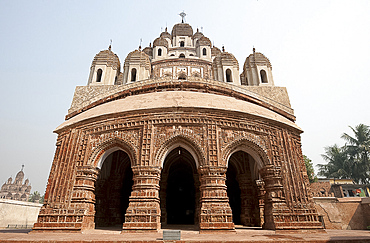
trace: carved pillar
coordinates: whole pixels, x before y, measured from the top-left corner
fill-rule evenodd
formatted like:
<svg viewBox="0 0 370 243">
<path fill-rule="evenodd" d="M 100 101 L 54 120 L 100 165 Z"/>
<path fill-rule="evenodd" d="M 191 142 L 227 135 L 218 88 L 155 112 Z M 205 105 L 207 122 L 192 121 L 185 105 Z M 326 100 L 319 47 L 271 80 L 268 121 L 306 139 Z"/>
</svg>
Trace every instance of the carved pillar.
<svg viewBox="0 0 370 243">
<path fill-rule="evenodd" d="M 257 189 L 259 205 L 260 224 L 262 226 L 263 226 L 265 221 L 264 218 L 264 207 L 265 189 L 265 184 L 263 180 L 256 180 Z"/>
<path fill-rule="evenodd" d="M 133 168 L 133 182 L 134 180 L 133 189 L 129 201 L 129 206 L 126 212 L 125 218 L 125 222 L 123 225 L 123 232 L 159 231 L 160 227 L 160 206 L 159 191 L 160 169 L 159 167 L 150 167 L 148 166 L 144 167 L 138 166 Z"/>
<path fill-rule="evenodd" d="M 167 225 L 167 214 L 166 205 L 167 191 L 167 187 L 168 173 L 162 173 L 162 175 L 160 183 L 160 201 L 161 217 L 161 221 L 162 225 Z"/>
<path fill-rule="evenodd" d="M 200 181 L 201 182 L 200 189 L 201 196 L 200 203 L 201 201 L 200 223 L 200 230 L 202 233 L 207 232 L 214 230 L 219 231 L 232 230 L 236 230 L 232 221 L 232 212 L 228 200 L 226 186 L 225 182 L 226 180 L 226 172 L 227 168 L 223 167 L 199 167 Z"/>
<path fill-rule="evenodd" d="M 289 211 L 286 205 L 283 189 L 281 173 L 281 167 L 276 166 L 272 165 L 268 165 L 262 169 L 261 168 L 261 173 L 265 183 L 265 192 L 266 190 L 264 206 L 265 221 L 263 227 L 267 229 L 277 229 L 276 224 L 279 220 L 279 216 L 283 213 Z"/>
<path fill-rule="evenodd" d="M 81 211 L 84 208 L 85 214 L 79 217 L 83 217 L 82 224 L 82 229 L 94 229 L 95 227 L 94 219 L 95 213 L 95 183 L 97 179 L 99 173 L 99 169 L 95 167 L 91 166 L 80 166 L 77 168 L 77 172 L 71 201 L 71 205 L 75 208 Z"/>
<path fill-rule="evenodd" d="M 240 193 L 241 201 L 241 212 L 240 219 L 242 224 L 246 226 L 252 226 L 253 224 L 253 217 L 252 213 L 253 205 L 253 197 L 254 197 L 252 189 L 252 182 L 248 177 L 246 174 L 241 174 L 237 176 L 237 180 L 239 184 L 241 195 Z"/>
<path fill-rule="evenodd" d="M 199 226 L 200 205 L 200 183 L 198 174 L 194 174 L 194 178 L 195 194 L 195 205 L 194 220 L 194 224 Z"/>
</svg>

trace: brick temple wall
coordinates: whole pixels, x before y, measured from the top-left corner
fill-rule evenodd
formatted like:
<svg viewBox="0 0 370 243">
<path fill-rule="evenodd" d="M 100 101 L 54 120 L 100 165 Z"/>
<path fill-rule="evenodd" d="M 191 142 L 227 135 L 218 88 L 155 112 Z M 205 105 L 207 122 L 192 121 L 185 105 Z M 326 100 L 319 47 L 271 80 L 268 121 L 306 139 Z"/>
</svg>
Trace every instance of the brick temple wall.
<svg viewBox="0 0 370 243">
<path fill-rule="evenodd" d="M 260 118 L 232 112 L 201 109 L 174 108 L 158 111 L 154 110 L 138 111 L 134 113 L 127 113 L 95 119 L 65 128 L 58 132 L 57 147 L 46 190 L 45 201 L 34 230 L 61 230 L 70 231 L 94 228 L 95 201 L 94 188 L 99 171 L 98 166 L 100 158 L 110 149 L 118 147 L 130 156 L 134 183 L 123 229 L 128 231 L 149 230 L 158 230 L 160 226 L 160 210 L 159 187 L 161 164 L 172 145 L 179 144 L 192 150 L 199 164 L 198 171 L 200 183 L 200 197 L 199 224 L 201 230 L 233 230 L 231 211 L 228 201 L 225 184 L 228 157 L 237 150 L 247 151 L 255 157 L 260 166 L 258 172 L 262 177 L 258 183 L 264 206 L 265 229 L 320 229 L 316 211 L 311 197 L 308 192 L 308 180 L 302 156 L 299 130 Z"/>
</svg>

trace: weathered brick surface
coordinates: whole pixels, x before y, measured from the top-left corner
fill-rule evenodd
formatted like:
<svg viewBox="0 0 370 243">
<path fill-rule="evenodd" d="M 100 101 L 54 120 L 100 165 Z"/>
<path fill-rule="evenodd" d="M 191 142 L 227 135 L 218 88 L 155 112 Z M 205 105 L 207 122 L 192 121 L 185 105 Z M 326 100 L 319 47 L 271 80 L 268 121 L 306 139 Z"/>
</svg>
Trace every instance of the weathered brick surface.
<svg viewBox="0 0 370 243">
<path fill-rule="evenodd" d="M 324 223 L 326 229 L 363 230 L 367 229 L 370 224 L 370 200 L 367 198 L 356 198 L 334 198 L 330 199 L 322 198 L 315 198 L 315 203 L 318 214 L 323 217 Z"/>
</svg>

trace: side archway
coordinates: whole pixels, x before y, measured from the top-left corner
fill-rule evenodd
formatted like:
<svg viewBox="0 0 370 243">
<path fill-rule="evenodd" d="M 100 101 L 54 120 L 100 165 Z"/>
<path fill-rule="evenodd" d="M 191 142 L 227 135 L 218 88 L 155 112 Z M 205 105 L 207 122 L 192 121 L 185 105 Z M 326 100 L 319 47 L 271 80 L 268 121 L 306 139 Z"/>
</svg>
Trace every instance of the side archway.
<svg viewBox="0 0 370 243">
<path fill-rule="evenodd" d="M 132 191 L 133 181 L 133 173 L 131 168 L 135 159 L 136 159 L 134 150 L 131 146 L 120 139 L 114 138 L 103 143 L 95 149 L 91 156 L 91 164 L 97 168 L 97 178 L 94 184 L 95 208 L 94 222 L 96 227 L 110 227 L 114 226 L 121 227 L 125 220 L 125 216 L 129 203 L 129 198 Z"/>
<path fill-rule="evenodd" d="M 254 171 L 257 171 L 254 175 L 257 180 L 258 176 L 258 171 L 264 167 L 269 164 L 271 164 L 269 157 L 268 157 L 266 149 L 261 146 L 258 144 L 246 138 L 241 138 L 229 144 L 225 149 L 222 156 L 223 162 L 226 165 L 228 165 L 231 155 L 236 152 L 241 151 L 248 153 L 256 161 Z"/>
<path fill-rule="evenodd" d="M 264 219 L 264 190 L 258 186 L 261 179 L 260 170 L 267 164 L 269 164 L 269 160 L 266 153 L 263 148 L 252 142 L 244 138 L 231 143 L 228 147 L 224 157 L 226 159 L 225 163 L 227 164 L 226 183 L 230 206 L 232 210 L 234 224 L 240 224 L 248 226 L 262 226 Z"/>
<path fill-rule="evenodd" d="M 121 139 L 117 138 L 113 138 L 104 142 L 94 149 L 89 159 L 88 164 L 100 169 L 102 165 L 102 164 L 109 154 L 110 154 L 116 151 L 121 150 L 128 154 L 132 166 L 136 164 L 137 158 L 137 154 L 134 148 L 127 142 Z"/>
</svg>

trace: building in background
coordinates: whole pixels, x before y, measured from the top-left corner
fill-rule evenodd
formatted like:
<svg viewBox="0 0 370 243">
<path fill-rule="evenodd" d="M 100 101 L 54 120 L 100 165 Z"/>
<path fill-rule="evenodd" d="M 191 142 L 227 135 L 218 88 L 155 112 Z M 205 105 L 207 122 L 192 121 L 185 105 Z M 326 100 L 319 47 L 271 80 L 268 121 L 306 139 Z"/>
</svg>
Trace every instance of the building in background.
<svg viewBox="0 0 370 243">
<path fill-rule="evenodd" d="M 14 182 L 13 182 L 11 177 L 3 184 L 0 190 L 0 199 L 8 199 L 22 201 L 28 201 L 31 189 L 31 185 L 29 185 L 29 181 L 30 180 L 26 179 L 23 184 L 23 180 L 24 178 L 23 165 L 22 168 L 17 174 L 15 178 Z"/>
</svg>

